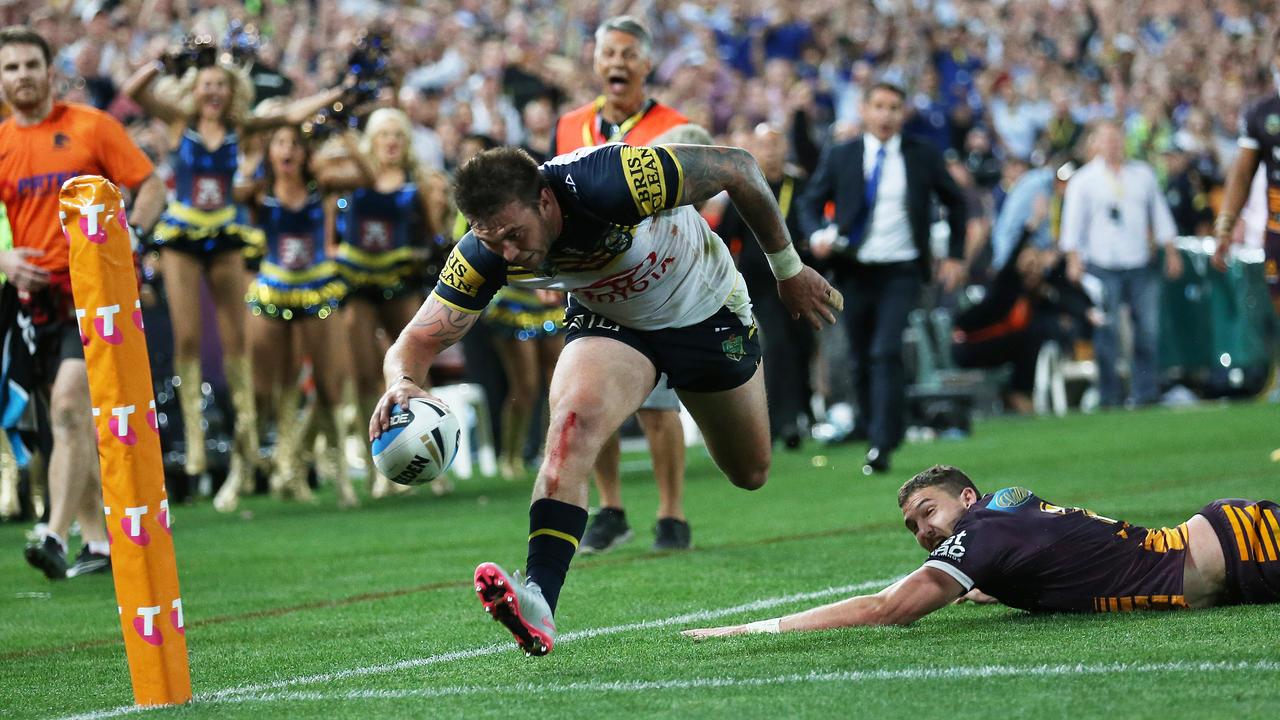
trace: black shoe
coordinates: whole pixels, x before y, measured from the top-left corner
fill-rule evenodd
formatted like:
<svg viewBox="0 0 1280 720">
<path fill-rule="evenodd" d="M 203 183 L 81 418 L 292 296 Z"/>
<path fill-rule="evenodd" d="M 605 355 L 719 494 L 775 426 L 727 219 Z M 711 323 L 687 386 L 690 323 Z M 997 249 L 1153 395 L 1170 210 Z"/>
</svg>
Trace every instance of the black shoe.
<svg viewBox="0 0 1280 720">
<path fill-rule="evenodd" d="M 603 553 L 628 541 L 634 536 L 626 520 L 624 510 L 606 507 L 599 510 L 593 518 L 579 546 L 578 551 L 583 554 Z"/>
<path fill-rule="evenodd" d="M 871 475 L 874 473 L 885 473 L 889 471 L 890 467 L 890 452 L 874 446 L 867 451 L 865 462 L 862 470 L 864 475 Z"/>
<path fill-rule="evenodd" d="M 75 563 L 65 572 L 68 578 L 104 572 L 110 572 L 111 566 L 110 556 L 91 552 L 86 544 L 75 557 Z"/>
<path fill-rule="evenodd" d="M 24 553 L 27 563 L 40 570 L 51 580 L 59 580 L 67 578 L 67 563 L 65 553 L 56 539 L 47 535 L 43 540 L 26 546 Z"/>
<path fill-rule="evenodd" d="M 669 517 L 659 519 L 655 526 L 655 540 L 652 548 L 657 551 L 680 550 L 689 549 L 691 544 L 691 528 L 687 521 Z"/>
<path fill-rule="evenodd" d="M 783 435 L 783 444 L 786 449 L 790 451 L 800 450 L 803 444 L 803 440 L 800 434 L 795 431 Z"/>
</svg>

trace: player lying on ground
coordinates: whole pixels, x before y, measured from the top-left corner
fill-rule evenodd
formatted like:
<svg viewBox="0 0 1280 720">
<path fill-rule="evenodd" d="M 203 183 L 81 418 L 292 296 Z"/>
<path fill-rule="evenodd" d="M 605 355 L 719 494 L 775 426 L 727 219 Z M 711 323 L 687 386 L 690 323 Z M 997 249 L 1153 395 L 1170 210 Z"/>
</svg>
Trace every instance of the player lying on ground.
<svg viewBox="0 0 1280 720">
<path fill-rule="evenodd" d="M 855 597 L 788 616 L 741 625 L 684 631 L 695 639 L 761 632 L 803 631 L 866 625 L 906 625 L 959 599 L 999 603 L 1034 612 L 1112 612 L 1148 609 L 1197 609 L 1220 605 L 1280 602 L 1280 507 L 1275 502 L 1228 499 L 1214 501 L 1176 528 L 1148 529 L 1106 518 L 1084 509 L 1054 506 L 1023 488 L 1013 486 L 983 497 L 965 474 L 951 466 L 934 466 L 905 483 L 897 495 L 906 526 L 930 555 L 922 567 L 877 594 Z"/>
<path fill-rule="evenodd" d="M 472 226 L 447 259 L 436 287 L 385 357 L 384 372 L 388 387 L 369 423 L 371 440 L 388 429 L 391 407 L 428 394 L 419 386 L 438 352 L 462 338 L 503 284 L 569 291 L 565 344 L 550 386 L 551 423 L 530 509 L 526 581 L 490 562 L 478 566 L 475 586 L 485 609 L 511 631 L 525 652 L 542 655 L 551 650 L 556 633 L 552 617 L 568 567 L 586 526 L 589 475 L 602 445 L 641 404 L 662 371 L 701 428 L 709 454 L 734 485 L 751 490 L 764 485 L 772 455 L 758 340 L 745 285 L 726 247 L 692 206 L 725 190 L 758 239 L 778 279 L 778 292 L 791 314 L 815 324 L 833 323 L 842 299 L 815 271 L 800 264 L 769 186 L 751 155 L 739 148 L 668 145 L 649 148 L 609 144 L 558 157 L 539 166 L 524 152 L 507 147 L 480 153 L 462 166 L 455 178 L 455 201 Z"/>
</svg>

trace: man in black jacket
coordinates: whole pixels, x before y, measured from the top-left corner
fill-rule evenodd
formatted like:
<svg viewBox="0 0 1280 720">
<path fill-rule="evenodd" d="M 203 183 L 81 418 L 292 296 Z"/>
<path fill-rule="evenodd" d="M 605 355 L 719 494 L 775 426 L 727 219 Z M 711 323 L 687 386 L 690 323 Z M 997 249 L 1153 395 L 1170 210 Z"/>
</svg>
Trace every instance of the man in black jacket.
<svg viewBox="0 0 1280 720">
<path fill-rule="evenodd" d="M 948 291 L 954 288 L 964 274 L 962 259 L 967 215 L 963 195 L 946 169 L 941 153 L 926 141 L 901 134 L 905 93 L 893 84 L 878 83 L 866 93 L 862 106 L 863 136 L 827 148 L 799 205 L 814 257 L 827 262 L 845 299 L 844 317 L 853 354 L 854 385 L 860 411 L 855 431 L 865 432 L 870 443 L 864 473 L 888 471 L 889 457 L 904 436 L 905 394 L 902 335 L 909 313 L 917 302 L 924 281 L 932 276 L 934 265 L 929 242 L 934 199 L 946 208 L 950 235 L 948 254 L 938 265 L 938 277 Z M 834 222 L 823 220 L 825 204 L 834 201 Z"/>
</svg>

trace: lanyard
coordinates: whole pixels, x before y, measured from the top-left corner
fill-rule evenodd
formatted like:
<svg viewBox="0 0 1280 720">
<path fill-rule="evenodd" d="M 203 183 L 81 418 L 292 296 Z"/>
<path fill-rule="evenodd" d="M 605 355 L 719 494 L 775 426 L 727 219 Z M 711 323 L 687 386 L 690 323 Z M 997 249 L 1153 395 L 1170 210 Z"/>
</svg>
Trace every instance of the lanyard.
<svg viewBox="0 0 1280 720">
<path fill-rule="evenodd" d="M 785 222 L 788 215 L 789 209 L 792 199 L 794 188 L 794 179 L 789 176 L 784 176 L 778 198 L 778 202 L 781 215 Z"/>
<path fill-rule="evenodd" d="M 583 141 L 586 146 L 593 146 L 611 142 L 621 141 L 643 118 L 654 105 L 653 100 L 648 100 L 637 113 L 624 120 L 618 127 L 607 139 L 599 129 L 601 117 L 600 112 L 605 102 L 603 94 L 594 101 L 594 111 L 583 127 Z"/>
</svg>

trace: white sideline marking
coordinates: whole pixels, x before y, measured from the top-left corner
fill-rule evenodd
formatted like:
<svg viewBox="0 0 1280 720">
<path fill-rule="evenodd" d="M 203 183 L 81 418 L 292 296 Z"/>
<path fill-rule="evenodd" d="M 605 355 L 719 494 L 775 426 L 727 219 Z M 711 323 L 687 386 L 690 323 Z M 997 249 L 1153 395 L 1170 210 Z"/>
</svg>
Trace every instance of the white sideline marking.
<svg viewBox="0 0 1280 720">
<path fill-rule="evenodd" d="M 233 702 L 238 695 L 260 695 L 291 686 L 328 683 L 361 676 L 387 673 L 485 656 L 502 652 L 516 652 L 512 642 L 504 642 L 387 664 L 353 668 L 339 671 L 284 679 L 270 682 L 196 694 L 192 702 Z M 666 618 L 565 633 L 557 638 L 557 644 L 578 640 L 639 630 L 657 628 L 715 619 L 742 613 L 757 611 L 788 604 L 877 588 L 882 588 L 898 580 L 900 577 L 873 580 L 815 591 L 762 599 L 730 607 L 712 610 L 702 610 Z M 101 720 L 163 707 L 130 705 L 65 717 L 61 720 Z"/>
<path fill-rule="evenodd" d="M 227 695 L 205 701 L 215 703 L 265 703 L 299 701 L 334 702 L 373 699 L 432 699 L 450 696 L 506 694 L 527 695 L 585 692 L 595 694 L 611 692 L 627 693 L 660 691 L 773 686 L 804 683 L 855 683 L 910 680 L 960 680 L 977 678 L 1082 676 L 1087 675 L 1228 672 L 1280 672 L 1280 661 L 1176 661 L 1167 663 L 1125 663 L 1036 665 L 1024 666 L 994 665 L 947 667 L 920 667 L 885 670 L 819 672 L 750 678 L 719 677 L 646 681 L 589 681 L 569 683 L 516 683 L 500 686 L 463 685 L 432 688 L 389 690 L 372 689 L 325 693 L 321 692 L 291 691 Z"/>
</svg>

